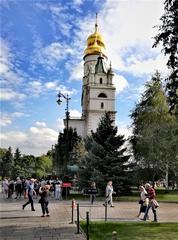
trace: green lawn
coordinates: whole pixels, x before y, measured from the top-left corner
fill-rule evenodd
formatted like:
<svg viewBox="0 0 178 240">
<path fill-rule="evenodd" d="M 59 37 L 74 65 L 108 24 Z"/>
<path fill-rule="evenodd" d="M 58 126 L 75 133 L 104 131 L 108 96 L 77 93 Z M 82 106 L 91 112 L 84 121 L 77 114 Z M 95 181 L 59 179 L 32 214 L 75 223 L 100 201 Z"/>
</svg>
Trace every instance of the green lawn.
<svg viewBox="0 0 178 240">
<path fill-rule="evenodd" d="M 159 201 L 164 202 L 174 202 L 172 203 L 177 202 L 178 204 L 178 194 L 167 193 L 165 194 L 157 194 L 157 197 L 156 198 L 159 203 Z M 120 201 L 138 201 L 139 197 L 134 195 L 135 196 L 121 196 L 116 198 L 115 200 Z"/>
<path fill-rule="evenodd" d="M 163 202 L 171 202 L 175 203 L 176 201 L 178 204 L 178 191 L 173 191 L 157 190 L 157 200 Z M 114 197 L 114 201 L 133 201 L 138 202 L 140 193 L 137 191 L 133 191 L 131 195 L 127 196 L 124 196 Z M 70 194 L 70 196 L 68 196 L 68 199 L 86 200 L 88 201 L 90 197 L 82 194 Z M 102 196 L 97 196 L 97 200 L 100 201 L 104 201 L 104 197 Z"/>
<path fill-rule="evenodd" d="M 112 232 L 115 231 L 118 233 L 118 239 L 121 240 L 174 240 L 178 240 L 178 223 L 141 223 L 130 223 L 124 222 L 116 223 L 106 222 L 108 223 L 98 222 L 91 222 L 89 228 L 90 236 L 90 240 L 111 240 L 112 238 Z M 81 226 L 86 233 L 86 223 L 82 221 Z"/>
</svg>

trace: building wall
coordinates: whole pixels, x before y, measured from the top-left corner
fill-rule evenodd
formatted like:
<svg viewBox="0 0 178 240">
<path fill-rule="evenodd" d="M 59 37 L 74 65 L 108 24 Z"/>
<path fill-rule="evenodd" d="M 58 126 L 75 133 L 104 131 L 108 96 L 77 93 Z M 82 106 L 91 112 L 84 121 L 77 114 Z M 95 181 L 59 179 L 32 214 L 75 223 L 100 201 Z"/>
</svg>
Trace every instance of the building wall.
<svg viewBox="0 0 178 240">
<path fill-rule="evenodd" d="M 69 119 L 69 120 L 68 124 L 69 122 L 69 127 L 72 127 L 74 130 L 74 127 L 77 131 L 78 135 L 83 136 L 85 135 L 84 128 L 85 130 L 85 121 L 82 119 Z M 65 122 L 65 127 L 66 125 L 66 120 Z"/>
</svg>

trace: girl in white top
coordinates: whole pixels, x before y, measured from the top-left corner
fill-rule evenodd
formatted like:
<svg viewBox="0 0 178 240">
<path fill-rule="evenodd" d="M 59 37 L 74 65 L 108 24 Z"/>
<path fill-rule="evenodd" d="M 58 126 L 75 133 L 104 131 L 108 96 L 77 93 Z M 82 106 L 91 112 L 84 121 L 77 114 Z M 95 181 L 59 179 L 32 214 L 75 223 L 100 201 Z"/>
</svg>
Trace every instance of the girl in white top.
<svg viewBox="0 0 178 240">
<path fill-rule="evenodd" d="M 139 202 L 140 206 L 140 210 L 138 215 L 136 216 L 139 217 L 142 212 L 145 213 L 145 211 L 148 205 L 149 201 L 148 197 L 147 196 L 147 192 L 143 186 L 141 186 L 139 187 L 140 193 L 140 200 Z"/>
<path fill-rule="evenodd" d="M 55 185 L 55 199 L 58 200 L 62 200 L 61 191 L 62 193 L 62 182 L 61 181 L 57 181 Z"/>
</svg>

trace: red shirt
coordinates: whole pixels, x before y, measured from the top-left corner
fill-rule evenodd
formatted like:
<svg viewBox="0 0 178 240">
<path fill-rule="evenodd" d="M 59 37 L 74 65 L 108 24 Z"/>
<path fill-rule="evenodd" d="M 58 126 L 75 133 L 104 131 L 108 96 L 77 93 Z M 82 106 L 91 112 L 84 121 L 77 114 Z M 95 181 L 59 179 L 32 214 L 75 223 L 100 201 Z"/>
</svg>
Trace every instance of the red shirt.
<svg viewBox="0 0 178 240">
<path fill-rule="evenodd" d="M 155 199 L 156 196 L 155 191 L 152 187 L 147 190 L 148 194 L 148 197 L 150 200 Z"/>
</svg>

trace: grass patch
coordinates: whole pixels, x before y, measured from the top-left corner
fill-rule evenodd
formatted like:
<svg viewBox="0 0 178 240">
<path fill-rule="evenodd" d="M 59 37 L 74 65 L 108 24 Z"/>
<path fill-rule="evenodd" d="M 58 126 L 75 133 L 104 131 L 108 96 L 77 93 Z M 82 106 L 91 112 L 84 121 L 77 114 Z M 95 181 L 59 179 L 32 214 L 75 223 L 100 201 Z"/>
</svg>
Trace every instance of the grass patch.
<svg viewBox="0 0 178 240">
<path fill-rule="evenodd" d="M 131 223 L 125 222 L 113 223 L 109 222 L 105 223 L 101 222 L 90 222 L 89 231 L 91 240 L 111 240 L 112 238 L 112 232 L 115 231 L 118 233 L 118 239 L 121 240 L 148 240 L 152 239 L 157 240 L 178 240 L 178 223 Z M 86 232 L 86 223 L 81 221 L 81 225 L 82 229 Z"/>
<path fill-rule="evenodd" d="M 178 203 L 178 194 L 166 193 L 168 194 L 157 194 L 157 197 L 156 198 L 159 203 L 159 201 L 164 202 L 169 202 Z M 138 201 L 139 197 L 139 193 L 138 196 L 120 196 L 114 199 L 117 201 Z"/>
<path fill-rule="evenodd" d="M 160 191 L 160 189 L 158 192 L 156 191 L 158 203 L 159 201 L 163 202 L 167 202 L 178 203 L 178 191 L 170 191 L 166 192 L 164 189 L 164 191 Z M 138 202 L 140 194 L 138 191 L 135 191 L 130 194 L 131 195 L 125 196 L 114 197 L 114 201 L 131 201 Z M 77 200 L 89 201 L 89 199 L 90 199 L 88 195 L 84 195 L 79 193 L 80 194 L 71 194 L 68 196 L 68 200 L 76 199 Z M 102 196 L 97 196 L 97 201 L 104 201 L 105 198 Z M 64 198 L 65 200 L 65 195 Z"/>
</svg>

